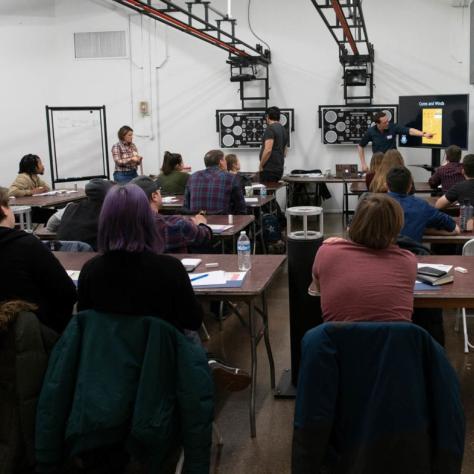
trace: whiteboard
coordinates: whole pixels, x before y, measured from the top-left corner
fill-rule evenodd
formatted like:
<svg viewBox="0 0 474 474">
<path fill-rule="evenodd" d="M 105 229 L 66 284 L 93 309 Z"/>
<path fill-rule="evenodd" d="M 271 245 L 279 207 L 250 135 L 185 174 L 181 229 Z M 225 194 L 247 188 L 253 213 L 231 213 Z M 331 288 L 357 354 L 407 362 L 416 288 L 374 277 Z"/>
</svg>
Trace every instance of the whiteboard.
<svg viewBox="0 0 474 474">
<path fill-rule="evenodd" d="M 101 110 L 94 109 L 88 110 L 72 110 L 51 110 L 51 120 L 54 148 L 53 152 L 56 158 L 56 179 L 60 180 L 65 179 L 93 176 L 106 176 L 104 154 L 102 120 L 101 115 Z"/>
</svg>

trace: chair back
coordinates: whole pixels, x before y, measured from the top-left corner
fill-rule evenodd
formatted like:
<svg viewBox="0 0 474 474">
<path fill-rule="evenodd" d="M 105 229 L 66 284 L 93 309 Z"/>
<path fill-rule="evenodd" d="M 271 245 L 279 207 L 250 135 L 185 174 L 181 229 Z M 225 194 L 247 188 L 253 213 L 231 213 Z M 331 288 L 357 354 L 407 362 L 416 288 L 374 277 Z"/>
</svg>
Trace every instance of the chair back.
<svg viewBox="0 0 474 474">
<path fill-rule="evenodd" d="M 457 377 L 443 350 L 425 330 L 411 323 L 395 322 L 391 323 L 325 323 L 307 332 L 302 342 L 302 360 L 299 376 L 294 425 L 293 454 L 293 473 L 319 472 L 325 465 L 333 472 L 374 474 L 378 473 L 461 472 L 464 441 L 464 418 Z"/>
<path fill-rule="evenodd" d="M 462 249 L 462 255 L 465 256 L 474 256 L 474 239 L 470 239 L 469 241 L 465 243 Z"/>
</svg>

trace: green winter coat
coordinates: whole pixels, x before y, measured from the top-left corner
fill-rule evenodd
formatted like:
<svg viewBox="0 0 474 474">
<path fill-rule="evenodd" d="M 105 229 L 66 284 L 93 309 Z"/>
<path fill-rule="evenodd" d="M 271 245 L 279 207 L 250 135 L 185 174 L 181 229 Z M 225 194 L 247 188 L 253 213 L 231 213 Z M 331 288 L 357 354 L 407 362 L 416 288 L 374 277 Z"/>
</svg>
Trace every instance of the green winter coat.
<svg viewBox="0 0 474 474">
<path fill-rule="evenodd" d="M 164 460 L 181 445 L 184 449 L 185 463 L 183 473 L 204 474 L 209 472 L 213 411 L 213 385 L 205 354 L 202 348 L 190 342 L 174 327 L 157 317 L 116 315 L 87 310 L 74 316 L 52 353 L 38 405 L 36 435 L 37 472 L 60 472 L 60 466 L 68 458 L 93 449 L 125 442 L 132 457 L 152 466 L 150 472 L 159 473 Z"/>
</svg>

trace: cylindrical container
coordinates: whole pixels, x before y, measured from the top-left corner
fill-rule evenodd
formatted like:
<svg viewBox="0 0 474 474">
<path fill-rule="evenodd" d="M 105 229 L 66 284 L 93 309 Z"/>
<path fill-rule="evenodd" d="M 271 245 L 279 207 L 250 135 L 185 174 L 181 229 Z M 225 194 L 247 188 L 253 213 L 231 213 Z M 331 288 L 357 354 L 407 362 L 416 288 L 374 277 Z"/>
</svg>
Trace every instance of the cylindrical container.
<svg viewBox="0 0 474 474">
<path fill-rule="evenodd" d="M 251 244 L 249 239 L 246 234 L 246 231 L 241 231 L 240 235 L 237 242 L 238 263 L 238 267 L 240 271 L 248 271 L 251 267 Z"/>
</svg>

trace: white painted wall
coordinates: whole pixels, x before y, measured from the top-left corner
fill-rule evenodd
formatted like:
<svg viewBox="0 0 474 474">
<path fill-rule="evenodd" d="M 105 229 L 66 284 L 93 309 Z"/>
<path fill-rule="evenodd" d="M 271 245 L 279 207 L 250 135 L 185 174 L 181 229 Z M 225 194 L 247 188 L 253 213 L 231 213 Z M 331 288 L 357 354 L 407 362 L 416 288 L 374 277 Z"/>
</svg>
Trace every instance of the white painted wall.
<svg viewBox="0 0 474 474">
<path fill-rule="evenodd" d="M 3 112 L 0 116 L 0 128 L 3 132 L 3 155 L 0 161 L 0 184 L 8 185 L 15 176 L 19 159 L 25 153 L 39 153 L 48 163 L 48 153 L 44 106 L 107 105 L 109 148 L 116 140 L 116 131 L 122 124 L 129 124 L 135 129 L 137 146 L 145 158 L 145 173 L 157 172 L 163 152 L 167 150 L 180 152 L 193 169 L 201 169 L 204 152 L 218 146 L 214 115 L 216 109 L 240 107 L 237 85 L 230 82 L 225 52 L 148 19 L 143 19 L 108 0 L 19 0 L 0 7 L 0 44 L 7 45 L 0 55 L 0 96 Z M 341 71 L 336 45 L 310 1 L 252 0 L 251 17 L 253 29 L 272 47 L 271 86 L 271 104 L 295 108 L 296 130 L 292 137 L 293 146 L 288 155 L 287 168 L 335 168 L 335 163 L 357 162 L 356 150 L 351 147 L 322 146 L 316 120 L 318 105 L 342 103 Z M 444 0 L 365 0 L 363 6 L 370 40 L 374 43 L 376 52 L 375 75 L 375 103 L 397 103 L 399 95 L 449 93 L 470 93 L 468 56 L 469 32 L 469 9 L 454 8 Z M 130 41 L 130 59 L 75 60 L 73 54 L 73 32 L 100 30 L 126 30 Z M 251 44 L 257 43 L 247 28 L 247 0 L 233 0 L 232 13 L 238 20 L 238 35 Z M 426 163 L 430 158 L 429 150 L 403 150 L 409 164 Z M 255 170 L 257 166 L 257 151 L 240 151 L 243 170 Z M 139 100 L 148 100 L 151 106 L 151 116 L 142 118 L 138 112 Z M 335 188 L 335 197 L 324 204 L 327 210 L 340 208 L 340 189 Z M 226 10 L 227 0 L 213 0 L 211 4 L 222 11 Z M 412 168 L 416 180 L 427 179 L 426 171 Z"/>
</svg>

